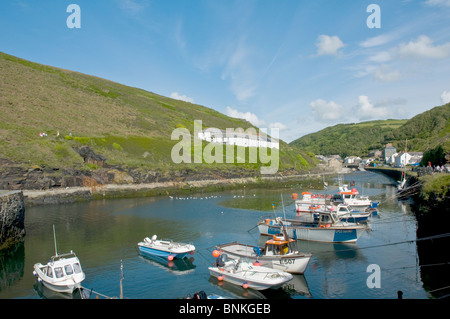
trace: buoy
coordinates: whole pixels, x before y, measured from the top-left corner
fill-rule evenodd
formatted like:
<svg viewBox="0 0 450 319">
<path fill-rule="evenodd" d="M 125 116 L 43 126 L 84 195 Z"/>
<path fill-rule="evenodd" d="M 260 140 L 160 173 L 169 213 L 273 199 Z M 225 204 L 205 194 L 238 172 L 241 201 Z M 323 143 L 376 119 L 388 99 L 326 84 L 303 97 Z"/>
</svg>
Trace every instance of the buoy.
<svg viewBox="0 0 450 319">
<path fill-rule="evenodd" d="M 220 256 L 220 251 L 216 250 L 215 249 L 212 253 L 213 257 L 217 258 L 218 257 Z"/>
<path fill-rule="evenodd" d="M 167 257 L 169 261 L 172 261 L 174 258 L 174 256 L 172 255 L 170 255 Z"/>
<path fill-rule="evenodd" d="M 223 275 L 220 275 L 216 278 L 220 281 L 223 281 L 224 277 Z"/>
<path fill-rule="evenodd" d="M 249 287 L 249 284 L 246 282 L 244 282 L 242 286 L 245 290 L 246 289 Z"/>
<path fill-rule="evenodd" d="M 260 262 L 257 260 L 252 264 L 255 266 L 261 266 Z"/>
<path fill-rule="evenodd" d="M 292 195 L 292 199 L 295 200 L 298 198 L 298 194 L 297 193 L 293 193 Z"/>
<path fill-rule="evenodd" d="M 190 255 L 193 255 L 194 253 L 194 251 L 192 251 L 191 250 Z"/>
</svg>

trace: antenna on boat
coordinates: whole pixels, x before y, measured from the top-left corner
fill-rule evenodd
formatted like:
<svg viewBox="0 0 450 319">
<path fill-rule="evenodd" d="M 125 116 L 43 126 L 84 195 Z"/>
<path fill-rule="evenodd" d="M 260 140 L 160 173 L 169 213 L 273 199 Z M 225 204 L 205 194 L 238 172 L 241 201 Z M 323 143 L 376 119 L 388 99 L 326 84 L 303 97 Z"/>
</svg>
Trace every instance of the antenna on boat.
<svg viewBox="0 0 450 319">
<path fill-rule="evenodd" d="M 283 198 L 282 194 L 280 194 L 282 203 L 284 218 L 284 220 L 286 220 L 286 216 L 284 204 Z"/>
<path fill-rule="evenodd" d="M 55 252 L 55 256 L 58 256 L 57 248 L 56 237 L 55 230 L 55 226 L 53 223 L 53 230 L 54 240 Z"/>
</svg>

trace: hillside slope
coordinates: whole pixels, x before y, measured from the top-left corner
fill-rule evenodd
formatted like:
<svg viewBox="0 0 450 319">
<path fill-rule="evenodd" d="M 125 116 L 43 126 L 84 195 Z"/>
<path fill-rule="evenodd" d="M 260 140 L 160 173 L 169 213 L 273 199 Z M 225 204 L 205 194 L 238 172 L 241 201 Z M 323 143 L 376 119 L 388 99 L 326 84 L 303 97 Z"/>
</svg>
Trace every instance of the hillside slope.
<svg viewBox="0 0 450 319">
<path fill-rule="evenodd" d="M 407 139 L 407 147 L 409 151 L 425 151 L 441 145 L 448 154 L 450 151 L 450 103 L 442 106 L 435 107 L 408 120 L 386 120 L 372 121 L 349 124 L 340 124 L 326 128 L 318 132 L 306 135 L 290 143 L 291 146 L 318 154 L 328 155 L 337 154 L 345 157 L 350 155 L 367 156 L 371 150 L 384 148 L 387 143 L 391 143 L 399 150 L 405 149 Z"/>
<path fill-rule="evenodd" d="M 83 146 L 87 146 L 95 153 L 106 159 L 107 165 L 145 170 L 178 171 L 188 168 L 195 171 L 210 169 L 220 172 L 233 168 L 244 169 L 256 173 L 263 164 L 174 164 L 171 158 L 171 150 L 178 140 L 171 140 L 171 133 L 176 128 L 186 128 L 193 134 L 194 120 L 201 120 L 204 128 L 213 127 L 221 129 L 232 128 L 249 128 L 253 126 L 247 121 L 226 116 L 210 108 L 166 97 L 140 89 L 127 86 L 96 77 L 27 61 L 4 53 L 0 53 L 0 150 L 0 162 L 8 163 L 24 167 L 44 167 L 58 169 L 74 169 L 92 171 L 98 168 L 98 163 L 86 163 L 76 150 Z M 315 165 L 315 159 L 308 156 L 306 152 L 291 147 L 280 140 L 280 170 L 307 170 Z"/>
</svg>

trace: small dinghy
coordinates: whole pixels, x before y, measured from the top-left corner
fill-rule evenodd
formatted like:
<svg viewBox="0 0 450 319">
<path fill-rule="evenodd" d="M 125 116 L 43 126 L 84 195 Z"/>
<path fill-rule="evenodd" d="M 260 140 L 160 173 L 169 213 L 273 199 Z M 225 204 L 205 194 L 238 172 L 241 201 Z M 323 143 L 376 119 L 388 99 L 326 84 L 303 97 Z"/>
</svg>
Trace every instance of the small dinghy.
<svg viewBox="0 0 450 319">
<path fill-rule="evenodd" d="M 195 246 L 191 244 L 182 243 L 176 242 L 169 240 L 158 240 L 155 234 L 151 239 L 147 237 L 141 242 L 138 243 L 138 247 L 141 254 L 146 255 L 164 257 L 170 260 L 177 258 L 177 259 L 181 259 L 185 257 L 189 254 L 193 254 L 195 250 Z"/>
<path fill-rule="evenodd" d="M 34 268 L 33 274 L 37 277 L 38 281 L 42 283 L 44 286 L 53 291 L 63 293 L 72 293 L 76 289 L 81 288 L 81 282 L 85 279 L 85 275 L 81 267 L 79 259 L 73 251 L 65 254 L 58 254 L 56 244 L 56 239 L 54 226 L 53 226 L 55 249 L 55 256 L 52 257 L 47 264 L 36 263 L 33 268 Z"/>
<path fill-rule="evenodd" d="M 228 255 L 224 253 L 218 257 L 213 267 L 208 267 L 211 276 L 215 277 L 220 281 L 225 281 L 246 288 L 251 288 L 255 290 L 276 289 L 280 287 L 292 279 L 294 276 L 289 273 L 262 266 L 258 264 L 254 265 L 253 263 L 242 261 L 239 259 L 228 259 Z"/>
</svg>

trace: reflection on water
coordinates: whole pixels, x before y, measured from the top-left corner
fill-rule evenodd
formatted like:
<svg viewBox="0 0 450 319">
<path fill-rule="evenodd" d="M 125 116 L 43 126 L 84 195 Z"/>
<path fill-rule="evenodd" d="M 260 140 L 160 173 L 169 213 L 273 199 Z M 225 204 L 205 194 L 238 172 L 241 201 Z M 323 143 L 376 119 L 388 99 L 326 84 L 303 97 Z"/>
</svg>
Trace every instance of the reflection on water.
<svg viewBox="0 0 450 319">
<path fill-rule="evenodd" d="M 55 224 L 59 251 L 75 251 L 87 276 L 82 286 L 108 296 L 118 296 L 121 264 L 124 272 L 123 290 L 125 298 L 155 298 L 162 299 L 183 298 L 198 291 L 235 298 L 397 298 L 396 291 L 402 289 L 405 298 L 428 298 L 423 286 L 415 242 L 407 242 L 416 238 L 417 221 L 408 204 L 402 204 L 395 199 L 395 186 L 389 178 L 373 173 L 356 172 L 344 178 L 355 183 L 360 193 L 380 202 L 378 215 L 369 218 L 370 231 L 364 232 L 356 244 L 334 244 L 299 241 L 298 246 L 301 251 L 313 253 L 312 258 L 304 275 L 295 275 L 294 279 L 280 289 L 259 292 L 225 283 L 220 284 L 209 273 L 208 268 L 216 259 L 211 255 L 212 247 L 218 244 L 235 241 L 253 245 L 263 245 L 267 238 L 260 237 L 255 225 L 261 216 L 274 213 L 271 209 L 253 208 L 275 203 L 275 215 L 291 218 L 296 216 L 291 194 L 309 190 L 298 188 L 276 190 L 246 189 L 207 195 L 200 194 L 182 198 L 148 198 L 105 200 L 63 205 L 45 206 L 27 208 L 25 222 L 27 236 L 22 244 L 0 255 L 0 269 L 2 273 L 0 285 L 0 298 L 50 298 L 40 288 L 35 290 L 35 279 L 32 273 L 34 263 L 49 259 L 54 253 L 52 225 Z M 157 260 L 141 256 L 136 244 L 143 239 L 154 235 L 180 242 L 192 242 L 197 248 L 192 259 L 176 260 L 170 265 L 167 260 Z M 381 267 L 381 288 L 371 289 L 367 287 L 366 282 L 368 275 L 367 268 L 372 263 Z M 337 193 L 337 179 L 329 181 L 328 194 Z M 283 197 L 284 211 L 280 203 L 280 193 Z"/>
</svg>

